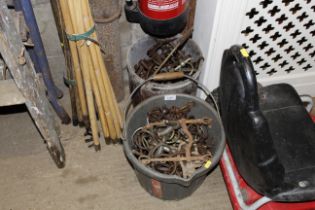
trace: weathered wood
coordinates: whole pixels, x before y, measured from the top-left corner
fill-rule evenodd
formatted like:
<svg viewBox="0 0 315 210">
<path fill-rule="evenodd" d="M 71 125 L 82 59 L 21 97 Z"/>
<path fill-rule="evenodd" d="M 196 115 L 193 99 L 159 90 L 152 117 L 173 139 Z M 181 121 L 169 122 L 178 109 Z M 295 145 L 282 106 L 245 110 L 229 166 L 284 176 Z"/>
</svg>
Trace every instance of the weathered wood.
<svg viewBox="0 0 315 210">
<path fill-rule="evenodd" d="M 4 80 L 0 81 L 0 107 L 4 106 L 8 106 L 25 103 L 25 99 L 17 87 L 13 80 L 9 79 L 11 80 Z"/>
<path fill-rule="evenodd" d="M 12 16 L 8 10 L 6 3 L 4 1 L 0 1 L 0 52 L 12 75 L 16 85 L 24 97 L 26 101 L 25 103 L 37 127 L 47 143 L 48 149 L 52 156 L 58 167 L 63 167 L 65 162 L 65 155 L 57 131 L 58 129 L 48 101 L 45 94 L 44 87 L 41 81 L 40 76 L 36 74 L 33 64 L 28 54 L 14 25 Z"/>
<path fill-rule="evenodd" d="M 66 34 L 64 30 L 65 29 L 64 22 L 61 12 L 59 1 L 53 0 L 50 1 L 51 4 L 59 37 L 64 55 L 65 59 L 66 66 L 67 72 L 66 71 L 67 79 L 73 82 L 78 80 L 75 77 L 72 62 L 70 48 L 68 40 L 67 42 Z M 76 84 L 68 84 L 69 91 L 72 111 L 72 119 L 73 125 L 82 124 L 83 122 L 83 112 L 82 114 L 79 98 L 75 96 L 78 95 L 78 88 Z"/>
</svg>

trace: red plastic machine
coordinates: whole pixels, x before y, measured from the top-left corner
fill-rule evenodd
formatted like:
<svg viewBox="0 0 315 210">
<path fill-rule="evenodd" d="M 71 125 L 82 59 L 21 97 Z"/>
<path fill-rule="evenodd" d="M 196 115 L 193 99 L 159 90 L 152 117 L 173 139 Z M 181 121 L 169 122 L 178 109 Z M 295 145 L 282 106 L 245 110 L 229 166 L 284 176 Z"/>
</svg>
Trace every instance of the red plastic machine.
<svg viewBox="0 0 315 210">
<path fill-rule="evenodd" d="M 162 38 L 170 37 L 175 35 L 181 32 L 185 27 L 187 22 L 188 10 L 188 0 L 137 0 L 139 1 L 126 0 L 125 10 L 126 16 L 128 21 L 134 23 L 139 23 L 141 26 L 144 32 L 150 35 Z"/>
</svg>

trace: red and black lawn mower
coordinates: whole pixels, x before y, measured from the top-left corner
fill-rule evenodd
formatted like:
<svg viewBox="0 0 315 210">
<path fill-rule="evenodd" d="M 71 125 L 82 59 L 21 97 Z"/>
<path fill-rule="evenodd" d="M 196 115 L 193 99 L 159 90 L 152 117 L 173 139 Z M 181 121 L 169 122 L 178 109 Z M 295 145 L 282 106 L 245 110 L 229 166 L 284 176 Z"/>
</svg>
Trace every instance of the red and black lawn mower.
<svg viewBox="0 0 315 210">
<path fill-rule="evenodd" d="M 219 93 L 219 97 L 222 119 L 227 138 L 227 146 L 220 163 L 224 178 L 234 209 L 240 209 L 287 210 L 294 209 L 305 210 L 315 209 L 315 126 L 301 99 L 293 87 L 287 84 L 277 84 L 264 87 L 258 86 L 253 65 L 246 51 L 239 46 L 233 46 L 225 51 L 223 57 Z"/>
</svg>

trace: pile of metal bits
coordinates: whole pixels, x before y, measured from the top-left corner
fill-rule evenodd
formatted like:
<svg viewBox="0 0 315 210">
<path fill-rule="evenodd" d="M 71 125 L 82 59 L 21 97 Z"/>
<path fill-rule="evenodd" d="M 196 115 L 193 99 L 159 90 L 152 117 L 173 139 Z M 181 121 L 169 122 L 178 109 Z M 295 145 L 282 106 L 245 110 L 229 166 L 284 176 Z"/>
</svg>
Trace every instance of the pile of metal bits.
<svg viewBox="0 0 315 210">
<path fill-rule="evenodd" d="M 133 153 L 140 162 L 158 172 L 169 175 L 176 175 L 183 178 L 188 178 L 192 176 L 196 170 L 205 165 L 212 158 L 211 149 L 206 142 L 210 137 L 208 133 L 211 123 L 211 118 L 203 118 L 195 119 L 191 116 L 188 115 L 193 105 L 193 102 L 189 102 L 181 107 L 157 107 L 148 113 L 148 123 L 144 126 L 139 128 L 134 132 L 132 137 L 133 145 Z M 157 114 L 158 110 L 162 114 L 160 118 L 153 117 L 152 113 Z"/>
<path fill-rule="evenodd" d="M 168 108 L 165 106 L 161 107 L 157 107 L 153 108 L 150 112 L 147 113 L 147 121 L 151 123 L 160 121 L 165 120 L 178 120 L 184 118 L 188 118 L 188 115 L 191 110 L 194 106 L 195 105 L 194 102 L 190 101 L 181 107 L 172 106 L 169 108 Z"/>
<path fill-rule="evenodd" d="M 203 57 L 193 58 L 193 56 L 187 53 L 183 50 L 183 46 L 184 46 L 189 37 L 188 34 L 176 39 L 160 40 L 156 40 L 156 44 L 153 45 L 147 52 L 148 58 L 141 59 L 138 63 L 134 66 L 135 72 L 138 76 L 145 80 L 154 75 L 160 73 L 172 72 L 176 72 L 180 71 L 185 73 L 187 75 L 193 75 L 198 69 Z"/>
</svg>

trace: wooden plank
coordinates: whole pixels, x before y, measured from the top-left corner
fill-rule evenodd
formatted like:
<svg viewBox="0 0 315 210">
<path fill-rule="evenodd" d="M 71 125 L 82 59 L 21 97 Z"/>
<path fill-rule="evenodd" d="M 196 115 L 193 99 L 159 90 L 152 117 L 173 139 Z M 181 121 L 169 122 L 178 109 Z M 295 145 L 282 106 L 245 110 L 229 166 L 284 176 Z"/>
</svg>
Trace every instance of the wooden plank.
<svg viewBox="0 0 315 210">
<path fill-rule="evenodd" d="M 0 81 L 0 107 L 5 106 L 7 106 L 21 104 L 25 103 L 25 99 L 23 95 L 21 93 L 12 79 L 8 80 L 4 80 Z"/>
</svg>

